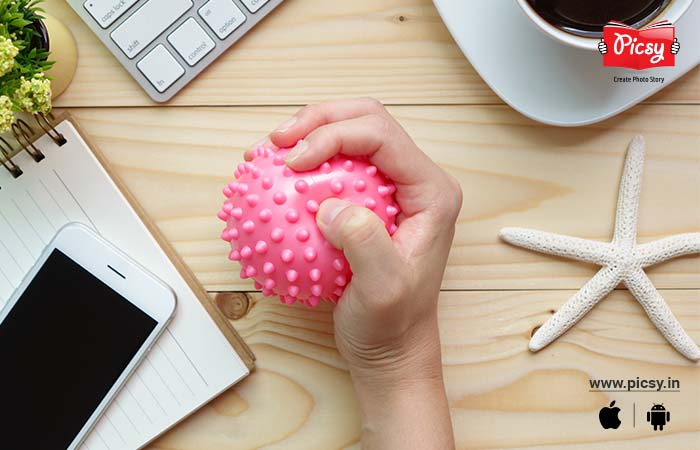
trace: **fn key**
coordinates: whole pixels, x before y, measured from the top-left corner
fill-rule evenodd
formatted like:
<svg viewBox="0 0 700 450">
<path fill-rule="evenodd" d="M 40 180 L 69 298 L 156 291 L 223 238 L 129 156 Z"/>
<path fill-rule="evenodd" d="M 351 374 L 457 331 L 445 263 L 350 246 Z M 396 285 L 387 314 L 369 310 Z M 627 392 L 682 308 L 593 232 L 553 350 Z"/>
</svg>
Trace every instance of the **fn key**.
<svg viewBox="0 0 700 450">
<path fill-rule="evenodd" d="M 157 90 L 161 93 L 167 89 L 185 73 L 184 69 L 175 59 L 163 45 L 158 45 L 142 59 L 137 63 L 137 67 Z"/>
</svg>

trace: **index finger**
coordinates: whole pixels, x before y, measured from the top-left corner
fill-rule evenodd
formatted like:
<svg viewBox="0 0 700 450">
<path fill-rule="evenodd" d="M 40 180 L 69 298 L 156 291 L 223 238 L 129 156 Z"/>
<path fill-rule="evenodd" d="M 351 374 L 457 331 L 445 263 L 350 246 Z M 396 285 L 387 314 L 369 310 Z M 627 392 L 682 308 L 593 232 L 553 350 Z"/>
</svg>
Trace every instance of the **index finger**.
<svg viewBox="0 0 700 450">
<path fill-rule="evenodd" d="M 380 113 L 385 110 L 383 105 L 377 100 L 370 98 L 359 98 L 350 100 L 330 101 L 304 107 L 290 119 L 286 121 L 270 134 L 270 139 L 272 143 L 281 148 L 291 147 L 314 130 L 324 125 L 336 122 L 355 118 L 370 114 Z"/>
<path fill-rule="evenodd" d="M 286 157 L 286 164 L 296 171 L 303 171 L 312 169 L 339 153 L 349 156 L 364 156 L 395 183 L 402 185 L 418 187 L 424 185 L 434 185 L 439 167 L 423 152 L 416 145 L 396 121 L 387 114 L 373 114 L 333 123 L 317 128 L 295 146 Z"/>
</svg>

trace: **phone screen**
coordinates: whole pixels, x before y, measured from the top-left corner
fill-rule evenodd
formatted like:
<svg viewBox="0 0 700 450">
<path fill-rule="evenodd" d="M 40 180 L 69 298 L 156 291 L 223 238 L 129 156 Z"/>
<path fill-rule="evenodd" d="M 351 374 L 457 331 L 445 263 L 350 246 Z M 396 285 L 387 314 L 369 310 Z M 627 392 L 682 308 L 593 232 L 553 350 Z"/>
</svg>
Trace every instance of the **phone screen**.
<svg viewBox="0 0 700 450">
<path fill-rule="evenodd" d="M 156 321 L 61 252 L 55 249 L 0 326 L 0 447 L 5 449 L 62 450 L 69 446 L 157 325 Z"/>
</svg>

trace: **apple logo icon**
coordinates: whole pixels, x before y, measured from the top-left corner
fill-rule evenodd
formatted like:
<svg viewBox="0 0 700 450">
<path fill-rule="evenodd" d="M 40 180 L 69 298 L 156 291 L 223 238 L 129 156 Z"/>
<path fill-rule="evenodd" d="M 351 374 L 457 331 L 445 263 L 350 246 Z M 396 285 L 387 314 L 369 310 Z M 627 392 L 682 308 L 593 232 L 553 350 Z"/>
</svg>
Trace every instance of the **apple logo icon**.
<svg viewBox="0 0 700 450">
<path fill-rule="evenodd" d="M 618 429 L 621 424 L 621 421 L 618 416 L 620 408 L 614 406 L 616 402 L 612 401 L 609 407 L 604 407 L 600 410 L 599 414 L 599 418 L 601 426 L 605 429 Z"/>
</svg>

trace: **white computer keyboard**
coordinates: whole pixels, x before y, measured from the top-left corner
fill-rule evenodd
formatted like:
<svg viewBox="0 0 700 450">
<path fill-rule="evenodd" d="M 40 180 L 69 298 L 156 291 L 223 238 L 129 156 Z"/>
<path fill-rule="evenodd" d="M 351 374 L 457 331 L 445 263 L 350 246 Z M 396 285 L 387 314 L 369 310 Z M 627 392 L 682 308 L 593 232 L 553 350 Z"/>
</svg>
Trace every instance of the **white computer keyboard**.
<svg viewBox="0 0 700 450">
<path fill-rule="evenodd" d="M 142 87 L 156 102 L 166 102 L 271 11 L 284 0 L 68 0 L 68 2 Z"/>
</svg>

